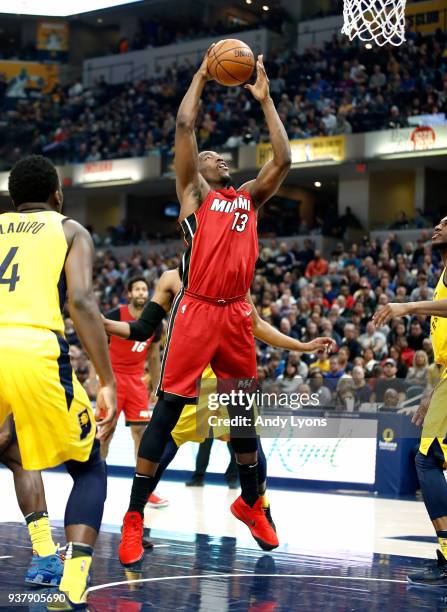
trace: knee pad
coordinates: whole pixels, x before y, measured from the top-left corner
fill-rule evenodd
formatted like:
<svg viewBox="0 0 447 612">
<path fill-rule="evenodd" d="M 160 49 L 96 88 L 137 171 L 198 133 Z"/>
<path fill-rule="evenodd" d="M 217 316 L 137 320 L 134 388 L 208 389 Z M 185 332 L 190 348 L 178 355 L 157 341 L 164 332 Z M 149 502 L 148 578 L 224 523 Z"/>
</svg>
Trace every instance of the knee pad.
<svg viewBox="0 0 447 612">
<path fill-rule="evenodd" d="M 418 476 L 423 496 L 424 502 L 431 520 L 434 520 L 441 517 L 447 516 L 447 484 L 444 475 L 441 458 L 437 456 L 436 449 L 433 449 L 434 443 L 430 448 L 426 456 L 419 452 L 417 453 L 415 461 Z"/>
<path fill-rule="evenodd" d="M 105 461 L 101 458 L 99 441 L 95 439 L 89 459 L 85 462 L 71 461 L 66 462 L 66 467 L 74 482 L 73 488 L 67 506 L 65 516 L 65 525 L 87 525 L 98 531 L 101 524 L 105 500 L 107 496 L 107 470 Z"/>
</svg>

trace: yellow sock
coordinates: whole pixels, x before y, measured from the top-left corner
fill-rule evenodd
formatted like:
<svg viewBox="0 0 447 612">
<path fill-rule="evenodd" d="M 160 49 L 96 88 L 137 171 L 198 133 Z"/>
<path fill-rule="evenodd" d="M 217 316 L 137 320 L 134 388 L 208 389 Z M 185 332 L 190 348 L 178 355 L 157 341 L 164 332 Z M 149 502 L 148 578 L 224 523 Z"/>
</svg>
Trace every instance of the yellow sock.
<svg viewBox="0 0 447 612">
<path fill-rule="evenodd" d="M 66 554 L 64 564 L 64 570 L 59 589 L 68 595 L 69 599 L 76 604 L 84 601 L 84 596 L 87 586 L 87 581 L 92 560 L 92 548 L 87 545 L 70 542 L 67 546 Z"/>
<path fill-rule="evenodd" d="M 438 540 L 441 551 L 445 558 L 447 559 L 447 537 L 439 536 L 438 535 Z"/>
<path fill-rule="evenodd" d="M 42 556 L 46 556 L 54 554 L 57 548 L 53 541 L 48 516 L 46 513 L 38 512 L 40 513 L 34 513 L 26 517 L 27 525 L 32 545 L 33 553 Z"/>
<path fill-rule="evenodd" d="M 269 500 L 266 492 L 261 496 L 262 502 L 262 506 L 264 509 L 269 507 Z"/>
</svg>

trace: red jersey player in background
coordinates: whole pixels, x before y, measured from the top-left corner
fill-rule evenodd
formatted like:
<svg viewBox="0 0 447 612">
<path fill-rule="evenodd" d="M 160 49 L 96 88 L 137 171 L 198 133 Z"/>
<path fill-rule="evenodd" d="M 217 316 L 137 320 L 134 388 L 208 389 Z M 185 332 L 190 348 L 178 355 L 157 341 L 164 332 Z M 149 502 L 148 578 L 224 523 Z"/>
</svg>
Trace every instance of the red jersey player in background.
<svg viewBox="0 0 447 612">
<path fill-rule="evenodd" d="M 112 366 L 116 381 L 117 393 L 117 420 L 124 411 L 125 423 L 129 428 L 134 442 L 136 458 L 141 439 L 149 419 L 149 396 L 148 387 L 145 377 L 145 363 L 148 362 L 152 388 L 154 393 L 160 376 L 160 342 L 162 326 L 158 326 L 152 337 L 145 341 L 130 342 L 114 336 L 110 338 L 109 349 Z M 128 322 L 138 320 L 149 297 L 149 290 L 148 285 L 144 277 L 134 277 L 129 280 L 127 286 L 127 294 L 128 304 L 119 306 L 106 314 L 107 319 Z M 153 507 L 165 507 L 170 503 L 153 492 L 148 498 L 148 503 Z M 104 459 L 107 457 L 112 436 L 101 447 L 101 453 Z"/>
<path fill-rule="evenodd" d="M 181 208 L 179 220 L 188 246 L 183 258 L 182 289 L 175 299 L 171 313 L 158 393 L 159 399 L 140 445 L 129 507 L 124 519 L 119 554 L 121 563 L 128 566 L 140 561 L 144 553 L 142 544 L 144 509 L 148 493 L 154 489 L 156 472 L 165 447 L 185 405 L 197 402 L 201 375 L 209 363 L 217 377 L 220 390 L 227 385 L 240 390 L 256 378 L 256 357 L 251 318 L 251 306 L 245 299 L 251 285 L 258 253 L 257 216 L 259 208 L 276 193 L 291 167 L 291 152 L 287 134 L 270 96 L 268 80 L 261 56 L 257 60 L 257 76 L 255 84 L 245 86 L 260 104 L 268 127 L 272 146 L 272 159 L 265 164 L 256 178 L 234 189 L 226 162 L 215 152 L 206 151 L 199 154 L 195 133 L 195 125 L 199 111 L 201 94 L 210 76 L 208 72 L 208 56 L 210 48 L 181 103 L 176 120 L 175 155 L 176 189 Z M 263 511 L 258 485 L 257 439 L 252 416 L 249 427 L 240 432 L 230 431 L 230 441 L 236 456 L 242 495 L 230 506 L 232 514 L 247 525 L 259 545 L 265 550 L 271 550 L 280 544 Z M 235 402 L 228 410 L 241 416 L 247 409 Z"/>
</svg>

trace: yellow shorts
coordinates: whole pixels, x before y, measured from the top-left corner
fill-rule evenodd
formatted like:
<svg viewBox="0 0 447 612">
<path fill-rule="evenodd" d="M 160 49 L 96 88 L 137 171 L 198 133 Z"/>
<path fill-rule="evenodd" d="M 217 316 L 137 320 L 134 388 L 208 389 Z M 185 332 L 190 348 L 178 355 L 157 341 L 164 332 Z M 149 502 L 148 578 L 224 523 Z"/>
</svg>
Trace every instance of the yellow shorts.
<svg viewBox="0 0 447 612">
<path fill-rule="evenodd" d="M 203 442 L 206 438 L 211 437 L 227 442 L 230 438 L 230 427 L 223 424 L 217 424 L 210 427 L 210 417 L 216 417 L 224 419 L 228 419 L 228 412 L 226 408 L 221 406 L 216 410 L 209 409 L 209 395 L 216 393 L 217 387 L 216 376 L 209 365 L 204 372 L 201 381 L 201 387 L 197 405 L 193 404 L 185 406 L 175 427 L 171 434 L 175 443 L 178 447 L 187 442 Z"/>
<path fill-rule="evenodd" d="M 48 330 L 30 327 L 8 327 L 0 326 L 0 427 L 11 413 L 14 418 L 18 442 L 24 468 L 30 470 L 40 470 L 56 466 L 68 460 L 86 461 L 89 457 L 96 432 L 96 426 L 94 416 L 87 394 L 73 372 L 68 352 L 68 344 L 64 338 Z"/>
<path fill-rule="evenodd" d="M 447 463 L 447 445 L 444 440 L 447 440 L 447 382 L 446 371 L 444 371 L 441 379 L 435 387 L 432 395 L 427 413 L 425 417 L 421 436 L 421 440 L 419 449 L 422 454 L 427 455 L 430 447 L 434 440 L 438 439 L 440 445 L 444 455 L 445 460 Z"/>
<path fill-rule="evenodd" d="M 176 445 L 180 446 L 186 442 L 195 442 L 202 443 L 210 434 L 210 427 L 208 423 L 208 419 L 213 413 L 208 406 L 208 394 L 216 392 L 216 376 L 209 365 L 204 372 L 201 381 L 201 390 L 197 405 L 190 404 L 184 407 L 178 422 L 172 432 L 172 436 Z M 220 433 L 216 432 L 213 437 L 218 437 Z"/>
</svg>

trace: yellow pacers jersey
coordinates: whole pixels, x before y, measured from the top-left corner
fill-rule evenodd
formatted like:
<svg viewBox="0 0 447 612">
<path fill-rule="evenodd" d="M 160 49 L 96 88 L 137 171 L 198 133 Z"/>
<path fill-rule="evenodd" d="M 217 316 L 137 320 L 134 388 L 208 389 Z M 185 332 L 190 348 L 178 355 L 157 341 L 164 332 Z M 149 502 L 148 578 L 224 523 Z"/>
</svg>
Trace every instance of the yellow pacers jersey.
<svg viewBox="0 0 447 612">
<path fill-rule="evenodd" d="M 426 416 L 425 416 L 419 449 L 422 454 L 426 455 L 433 441 L 437 438 L 447 461 L 447 446 L 445 442 L 447 434 L 447 324 L 447 318 L 431 316 L 431 338 L 434 351 L 435 363 L 440 364 L 442 368 L 440 380 L 434 389 Z M 433 300 L 447 299 L 447 288 L 444 282 L 444 275 L 446 270 L 444 269 L 439 280 L 434 293 Z"/>
<path fill-rule="evenodd" d="M 95 420 L 87 394 L 71 368 L 69 348 L 63 334 L 64 329 L 61 309 L 65 294 L 64 264 L 67 251 L 67 245 L 62 224 L 63 216 L 51 210 L 33 213 L 8 213 L 0 215 L 0 426 L 9 415 L 13 415 L 23 466 L 29 470 L 40 470 L 53 467 L 69 460 L 86 461 L 90 455 L 96 432 Z"/>
<path fill-rule="evenodd" d="M 447 318 L 432 316 L 431 319 L 431 338 L 433 346 L 435 362 L 444 366 L 447 366 Z M 447 299 L 447 288 L 444 282 L 444 276 L 446 272 L 445 268 L 436 287 L 433 298 L 434 301 L 443 299 Z"/>
<path fill-rule="evenodd" d="M 0 325 L 13 326 L 30 326 L 48 329 L 63 334 L 64 328 L 61 310 L 65 296 L 65 279 L 63 271 L 67 248 L 67 244 L 62 225 L 64 217 L 55 211 L 43 211 L 30 213 L 5 213 L 0 215 Z"/>
</svg>

